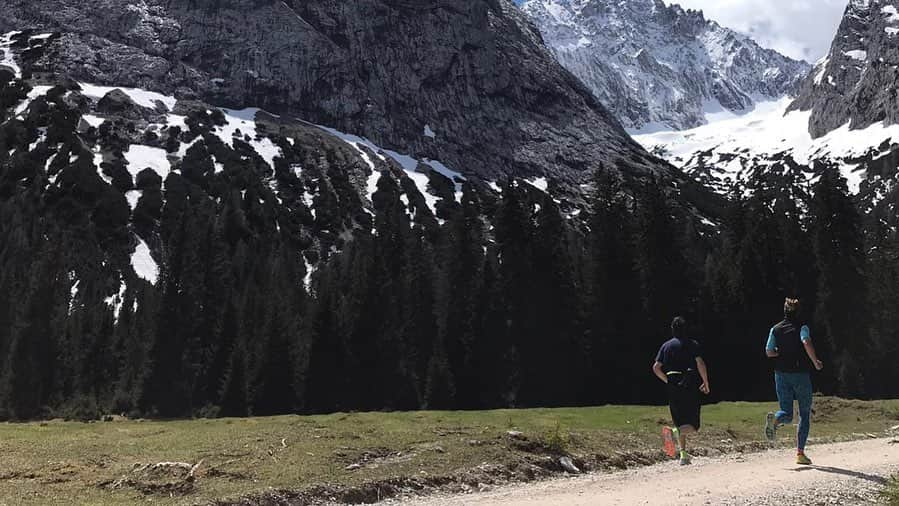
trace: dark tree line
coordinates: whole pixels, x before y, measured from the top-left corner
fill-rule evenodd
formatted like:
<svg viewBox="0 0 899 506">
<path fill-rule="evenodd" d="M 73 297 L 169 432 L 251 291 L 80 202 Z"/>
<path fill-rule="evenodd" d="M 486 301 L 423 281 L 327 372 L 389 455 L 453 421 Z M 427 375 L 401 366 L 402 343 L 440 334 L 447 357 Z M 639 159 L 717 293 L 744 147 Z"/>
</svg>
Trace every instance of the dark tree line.
<svg viewBox="0 0 899 506">
<path fill-rule="evenodd" d="M 128 288 L 116 317 L 91 291 L 109 281 L 98 268 L 95 279 L 80 272 L 76 294 L 64 268 L 68 251 L 89 251 L 97 239 L 70 233 L 71 224 L 49 231 L 32 222 L 29 195 L 7 199 L 2 207 L 1 335 L 5 360 L 0 389 L 4 416 L 15 418 L 119 412 L 156 416 L 233 415 L 423 408 L 458 409 L 655 402 L 662 393 L 646 370 L 673 314 L 686 314 L 706 350 L 719 399 L 758 399 L 770 396 L 770 380 L 761 350 L 768 327 L 778 318 L 784 294 L 802 296 L 819 345 L 830 366 L 817 383 L 822 390 L 857 396 L 896 395 L 897 316 L 890 303 L 896 300 L 899 244 L 893 231 L 875 225 L 866 231 L 838 172 L 828 167 L 810 194 L 813 213 L 803 214 L 794 200 L 761 185 L 749 198 L 734 196 L 718 237 L 700 231 L 655 183 L 629 194 L 612 173 L 597 173 L 592 215 L 580 222 L 567 218 L 550 197 L 537 198 L 520 184 L 507 183 L 491 223 L 473 187 L 466 185 L 459 211 L 435 233 L 411 220 L 393 177 L 382 177 L 375 198 L 375 234 L 360 234 L 315 272 L 312 296 L 304 290 L 305 265 L 288 245 L 228 239 L 232 226 L 226 215 L 176 198 L 170 193 L 164 214 L 168 258 L 158 287 Z"/>
<path fill-rule="evenodd" d="M 464 409 L 658 402 L 664 393 L 648 370 L 674 314 L 686 315 L 710 365 L 715 399 L 769 399 L 772 379 L 762 351 L 769 327 L 779 319 L 784 296 L 800 296 L 827 369 L 815 379 L 821 391 L 859 397 L 899 396 L 899 310 L 899 241 L 892 221 L 860 212 L 837 168 L 819 165 L 817 182 L 810 188 L 771 173 L 754 177 L 746 191 L 735 192 L 718 224 L 705 225 L 664 180 L 622 179 L 619 171 L 601 170 L 594 175 L 588 211 L 575 217 L 549 195 L 515 179 L 504 182 L 500 198 L 475 184 L 463 184 L 460 202 L 445 197 L 440 224 L 405 177 L 385 169 L 373 197 L 373 217 L 351 233 L 340 206 L 361 209 L 344 166 L 353 163 L 341 149 L 323 150 L 282 143 L 283 158 L 270 169 L 245 142 L 227 147 L 203 126 L 222 120 L 206 110 L 188 116 L 189 133 L 172 132 L 157 141 L 175 151 L 187 135 L 200 139 L 187 153 L 180 170 L 164 180 L 148 169 L 132 180 L 113 155 L 98 167 L 113 183 L 99 177 L 91 142 L 115 151 L 125 127 L 111 123 L 77 134 L 79 115 L 64 103 L 61 91 L 22 120 L 3 123 L 0 138 L 0 417 L 13 420 L 52 416 L 91 417 L 111 413 L 165 417 L 243 415 L 360 410 Z M 155 251 L 160 271 L 155 285 L 134 276 L 129 259 L 139 236 Z M 283 198 L 314 190 L 316 216 L 303 206 L 278 202 L 262 180 L 281 185 Z M 318 236 L 335 238 L 317 258 L 310 256 L 309 228 Z M 143 192 L 132 216 L 123 192 L 134 189 Z M 315 176 L 301 181 L 287 166 L 298 163 Z M 32 148 L 41 127 L 49 141 Z M 54 159 L 44 149 L 49 143 L 57 147 Z M 216 172 L 211 156 L 225 168 Z"/>
</svg>

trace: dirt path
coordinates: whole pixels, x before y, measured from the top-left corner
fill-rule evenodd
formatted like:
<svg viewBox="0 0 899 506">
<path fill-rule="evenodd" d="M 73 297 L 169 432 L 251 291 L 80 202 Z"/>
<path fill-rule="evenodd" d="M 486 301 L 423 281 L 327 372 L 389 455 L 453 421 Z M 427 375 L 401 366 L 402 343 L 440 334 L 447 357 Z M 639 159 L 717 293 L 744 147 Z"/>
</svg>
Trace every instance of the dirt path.
<svg viewBox="0 0 899 506">
<path fill-rule="evenodd" d="M 518 505 L 709 505 L 730 504 L 776 505 L 791 504 L 816 505 L 872 504 L 876 502 L 887 477 L 899 471 L 899 444 L 892 439 L 873 439 L 862 441 L 809 447 L 809 455 L 816 465 L 807 467 L 793 464 L 795 450 L 774 450 L 762 453 L 713 458 L 696 458 L 692 466 L 682 467 L 673 462 L 618 473 L 593 475 L 498 489 L 481 494 L 452 497 L 438 497 L 410 503 L 425 506 L 472 505 L 495 506 Z"/>
</svg>

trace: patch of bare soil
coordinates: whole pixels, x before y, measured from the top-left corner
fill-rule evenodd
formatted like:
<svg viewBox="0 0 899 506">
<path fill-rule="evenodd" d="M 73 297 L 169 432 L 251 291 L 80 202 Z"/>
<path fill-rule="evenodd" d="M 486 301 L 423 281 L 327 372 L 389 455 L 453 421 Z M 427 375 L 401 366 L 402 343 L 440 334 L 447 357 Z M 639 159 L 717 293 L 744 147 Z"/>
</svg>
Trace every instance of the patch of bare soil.
<svg viewBox="0 0 899 506">
<path fill-rule="evenodd" d="M 201 461 L 195 464 L 179 462 L 162 462 L 151 464 L 135 464 L 129 473 L 115 480 L 98 483 L 99 487 L 114 490 L 128 488 L 133 489 L 145 495 L 184 496 L 194 492 L 199 469 L 202 464 Z"/>
</svg>

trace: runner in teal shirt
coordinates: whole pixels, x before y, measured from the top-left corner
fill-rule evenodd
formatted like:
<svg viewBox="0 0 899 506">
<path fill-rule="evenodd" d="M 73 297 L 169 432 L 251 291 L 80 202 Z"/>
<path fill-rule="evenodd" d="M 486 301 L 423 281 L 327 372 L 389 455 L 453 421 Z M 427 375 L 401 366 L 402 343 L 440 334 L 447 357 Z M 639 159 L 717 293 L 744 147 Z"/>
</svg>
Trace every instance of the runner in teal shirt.
<svg viewBox="0 0 899 506">
<path fill-rule="evenodd" d="M 774 442 L 776 438 L 776 430 L 780 425 L 792 423 L 793 417 L 793 402 L 797 401 L 799 409 L 799 421 L 797 433 L 797 463 L 807 465 L 811 464 L 811 460 L 804 453 L 810 430 L 810 421 L 813 393 L 810 371 L 812 365 L 818 370 L 823 369 L 823 364 L 817 357 L 811 338 L 811 332 L 808 326 L 801 324 L 798 318 L 799 304 L 798 299 L 787 299 L 784 308 L 785 319 L 771 328 L 766 347 L 766 355 L 774 361 L 776 391 L 780 409 L 777 413 L 768 413 L 766 418 L 765 433 L 769 441 Z"/>
</svg>

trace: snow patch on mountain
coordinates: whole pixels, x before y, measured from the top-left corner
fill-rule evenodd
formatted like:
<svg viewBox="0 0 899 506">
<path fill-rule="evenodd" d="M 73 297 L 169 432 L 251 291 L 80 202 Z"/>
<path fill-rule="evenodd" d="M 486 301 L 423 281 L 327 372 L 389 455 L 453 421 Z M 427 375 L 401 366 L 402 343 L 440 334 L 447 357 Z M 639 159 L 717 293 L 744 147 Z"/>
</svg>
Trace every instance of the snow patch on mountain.
<svg viewBox="0 0 899 506">
<path fill-rule="evenodd" d="M 388 157 L 395 161 L 405 172 L 408 177 L 415 183 L 417 188 L 425 199 L 427 205 L 434 215 L 437 215 L 437 203 L 441 200 L 431 192 L 429 186 L 430 182 L 427 174 L 418 171 L 420 164 L 428 167 L 434 171 L 448 178 L 455 186 L 455 197 L 457 201 L 461 201 L 461 182 L 466 180 L 462 174 L 448 168 L 443 163 L 425 158 L 420 161 L 412 156 L 381 148 L 367 139 L 320 125 L 315 125 L 319 128 L 342 140 L 357 150 L 372 170 L 367 182 L 368 198 L 371 202 L 372 196 L 377 190 L 377 182 L 381 175 L 374 170 L 375 166 L 368 153 L 363 147 L 367 148 L 382 160 Z"/>
<path fill-rule="evenodd" d="M 113 309 L 114 322 L 118 322 L 119 316 L 124 303 L 126 288 L 126 283 L 121 280 L 119 291 L 115 294 L 110 296 L 105 299 L 105 303 Z"/>
<path fill-rule="evenodd" d="M 168 158 L 165 150 L 137 144 L 133 144 L 122 154 L 128 163 L 128 169 L 132 176 L 136 178 L 138 173 L 143 170 L 149 168 L 158 174 L 163 181 L 171 171 L 171 163 Z"/>
<path fill-rule="evenodd" d="M 18 116 L 28 109 L 32 101 L 41 96 L 44 96 L 52 87 L 45 85 L 37 85 L 32 88 L 27 95 L 25 100 L 19 103 L 14 110 L 14 115 Z"/>
<path fill-rule="evenodd" d="M 81 116 L 83 120 L 93 127 L 98 128 L 102 125 L 105 120 L 103 118 L 93 115 L 89 114 L 85 114 Z"/>
<path fill-rule="evenodd" d="M 169 111 L 173 110 L 177 101 L 174 97 L 167 96 L 162 94 L 134 88 L 102 86 L 86 83 L 79 83 L 82 95 L 96 100 L 100 100 L 109 93 L 115 90 L 122 91 L 137 104 L 143 107 L 153 110 L 157 109 L 157 103 L 161 103 Z"/>
<path fill-rule="evenodd" d="M 226 125 L 216 129 L 216 133 L 226 145 L 233 146 L 235 137 L 247 141 L 270 167 L 274 168 L 274 159 L 281 156 L 281 150 L 269 138 L 258 136 L 255 117 L 262 111 L 257 108 L 248 108 L 243 110 L 221 109 L 225 116 Z"/>
<path fill-rule="evenodd" d="M 722 192 L 729 191 L 736 184 L 744 181 L 756 171 L 783 159 L 787 154 L 798 164 L 810 165 L 817 160 L 827 160 L 837 162 L 853 193 L 858 193 L 865 174 L 860 169 L 859 159 L 899 139 L 899 125 L 875 124 L 863 130 L 852 130 L 848 123 L 824 136 L 814 139 L 807 130 L 810 112 L 796 111 L 787 112 L 791 99 L 785 98 L 781 100 L 758 104 L 754 111 L 744 116 L 680 132 L 665 132 L 634 136 L 636 140 L 649 150 L 662 156 L 672 163 L 693 174 L 700 170 L 711 170 L 715 178 L 711 183 Z"/>
<path fill-rule="evenodd" d="M 154 285 L 158 282 L 159 270 L 157 265 L 151 254 L 149 247 L 143 240 L 138 238 L 138 242 L 131 256 L 131 264 L 137 276 L 145 280 Z"/>
<path fill-rule="evenodd" d="M 531 185 L 543 192 L 547 192 L 548 188 L 548 183 L 546 179 L 541 177 L 526 181 Z"/>
<path fill-rule="evenodd" d="M 13 31 L 0 36 L 0 66 L 6 66 L 12 70 L 16 78 L 21 78 L 21 69 L 16 62 L 10 47 L 12 44 L 12 38 L 21 32 Z"/>
</svg>

